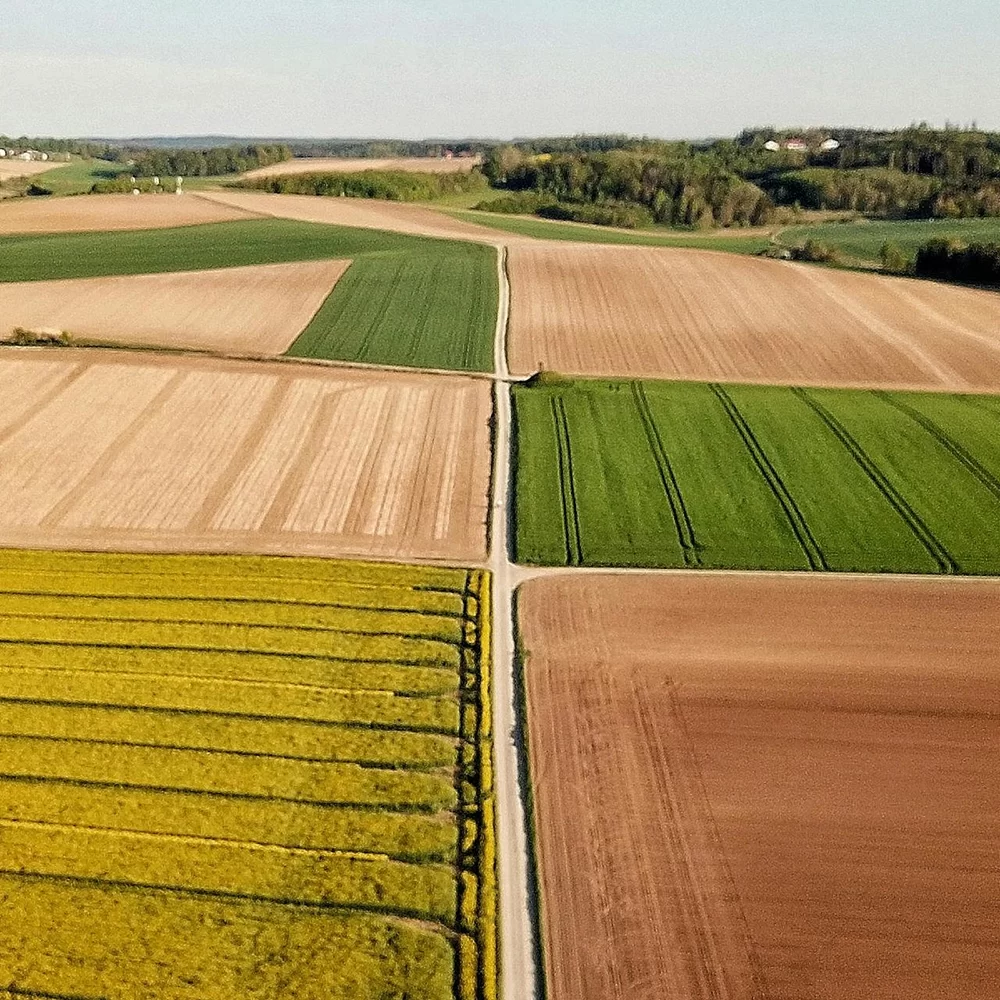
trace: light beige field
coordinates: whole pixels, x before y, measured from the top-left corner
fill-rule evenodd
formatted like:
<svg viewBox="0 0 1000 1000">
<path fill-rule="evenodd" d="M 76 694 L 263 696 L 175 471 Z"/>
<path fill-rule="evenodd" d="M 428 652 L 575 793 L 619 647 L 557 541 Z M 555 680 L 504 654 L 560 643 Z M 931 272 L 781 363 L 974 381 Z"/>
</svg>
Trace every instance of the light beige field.
<svg viewBox="0 0 1000 1000">
<path fill-rule="evenodd" d="M 567 575 L 529 582 L 519 592 L 519 621 L 527 652 L 527 701 L 542 894 L 546 975 L 552 1000 L 992 1000 L 1000 978 L 996 909 L 1000 893 L 1000 771 L 995 760 L 1000 739 L 1000 581 L 686 574 L 641 576 Z"/>
<path fill-rule="evenodd" d="M 358 227 L 449 239 L 462 239 L 494 244 L 516 242 L 516 237 L 509 239 L 506 234 L 455 219 L 434 210 L 411 204 L 365 199 L 227 191 L 206 191 L 200 197 L 215 204 L 250 213 L 309 222 Z"/>
<path fill-rule="evenodd" d="M 318 158 L 297 158 L 252 170 L 242 176 L 249 178 L 283 176 L 308 173 L 345 173 L 371 170 L 434 173 L 457 173 L 470 171 L 482 161 L 477 157 L 447 159 L 441 157 L 368 159 L 364 158 Z"/>
<path fill-rule="evenodd" d="M 250 213 L 225 204 L 211 202 L 190 194 L 181 196 L 148 194 L 139 196 L 127 195 L 93 195 L 65 197 L 11 199 L 0 203 L 0 234 L 126 230 L 175 227 L 252 218 Z"/>
<path fill-rule="evenodd" d="M 15 327 L 71 333 L 75 336 L 126 344 L 165 346 L 264 354 L 283 354 L 311 319 L 349 265 L 350 261 L 319 261 L 161 274 L 0 284 L 0 337 L 8 338 Z"/>
<path fill-rule="evenodd" d="M 509 356 L 512 372 L 523 373 L 544 369 L 580 375 L 609 375 L 852 386 L 867 385 L 1000 391 L 1000 294 L 933 283 L 831 270 L 818 267 L 704 251 L 543 243 L 511 245 L 509 260 L 512 299 Z"/>
<path fill-rule="evenodd" d="M 436 559 L 468 563 L 484 559 L 490 442 L 491 385 L 487 380 L 310 367 L 283 363 L 252 363 L 95 350 L 3 348 L 0 363 L 0 545 L 111 550 L 218 551 Z"/>
<path fill-rule="evenodd" d="M 4 158 L 0 160 L 0 182 L 13 179 L 34 176 L 65 165 L 64 163 L 49 161 L 24 161 L 16 159 Z"/>
</svg>

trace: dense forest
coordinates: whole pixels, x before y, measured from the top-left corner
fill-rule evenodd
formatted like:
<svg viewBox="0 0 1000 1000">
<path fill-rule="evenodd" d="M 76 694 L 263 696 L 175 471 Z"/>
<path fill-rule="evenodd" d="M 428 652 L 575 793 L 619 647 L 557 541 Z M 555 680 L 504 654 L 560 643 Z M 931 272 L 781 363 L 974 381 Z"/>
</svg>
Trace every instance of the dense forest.
<svg viewBox="0 0 1000 1000">
<path fill-rule="evenodd" d="M 574 218 L 603 215 L 617 219 L 612 224 L 638 226 L 651 223 L 701 227 L 768 224 L 788 210 L 809 209 L 852 212 L 886 219 L 1000 216 L 1000 134 L 953 128 L 937 130 L 921 125 L 893 132 L 830 128 L 801 131 L 746 130 L 736 138 L 691 143 L 609 136 L 580 137 L 564 140 L 528 140 L 495 146 L 485 153 L 483 170 L 493 186 L 509 193 L 481 203 L 480 208 L 503 212 L 526 210 L 551 217 Z"/>
</svg>

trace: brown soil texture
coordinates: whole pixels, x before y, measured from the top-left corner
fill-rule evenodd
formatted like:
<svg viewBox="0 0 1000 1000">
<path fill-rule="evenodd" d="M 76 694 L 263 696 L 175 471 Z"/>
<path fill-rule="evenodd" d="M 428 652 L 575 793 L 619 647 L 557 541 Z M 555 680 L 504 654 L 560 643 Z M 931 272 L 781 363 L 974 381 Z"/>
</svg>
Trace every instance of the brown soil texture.
<svg viewBox="0 0 1000 1000">
<path fill-rule="evenodd" d="M 515 374 L 543 369 L 573 374 L 806 384 L 1000 390 L 1000 295 L 992 292 L 704 251 L 543 243 L 521 244 L 510 247 L 511 313 L 510 365 Z"/>
<path fill-rule="evenodd" d="M 996 912 L 1000 891 L 1000 772 L 996 760 L 1000 737 L 1000 581 L 795 577 L 758 574 L 613 576 L 579 573 L 539 579 L 522 586 L 517 607 L 525 647 L 528 714 L 549 1000 L 748 1000 L 975 1000 L 995 997 L 1000 975 Z"/>
<path fill-rule="evenodd" d="M 249 178 L 269 177 L 311 173 L 349 173 L 374 170 L 383 171 L 434 173 L 451 173 L 468 172 L 481 162 L 479 158 L 393 158 L 377 159 L 355 158 L 318 158 L 296 158 L 250 171 L 242 176 Z"/>
<path fill-rule="evenodd" d="M 0 183 L 12 179 L 29 177 L 44 173 L 64 165 L 64 163 L 48 161 L 25 161 L 5 158 L 0 160 Z"/>
<path fill-rule="evenodd" d="M 7 338 L 16 327 L 69 333 L 80 337 L 124 343 L 277 355 L 285 351 L 310 321 L 351 262 L 347 261 L 320 261 L 162 274 L 0 284 L 0 337 Z"/>
<path fill-rule="evenodd" d="M 204 192 L 203 198 L 221 206 L 228 206 L 257 214 L 303 221 L 381 230 L 448 239 L 461 239 L 494 244 L 516 242 L 516 238 L 508 239 L 506 234 L 455 219 L 441 212 L 412 204 L 364 199 L 246 192 L 213 192 Z"/>
<path fill-rule="evenodd" d="M 101 350 L 7 348 L 0 353 L 0 546 L 107 550 L 255 552 L 478 562 L 484 558 L 490 447 L 491 383 L 463 377 L 361 371 L 276 362 L 258 363 Z"/>
<path fill-rule="evenodd" d="M 148 195 L 83 195 L 70 197 L 18 198 L 0 203 L 0 234 L 129 230 L 173 227 L 243 219 L 253 217 L 249 213 L 230 206 L 211 202 L 193 195 Z"/>
</svg>

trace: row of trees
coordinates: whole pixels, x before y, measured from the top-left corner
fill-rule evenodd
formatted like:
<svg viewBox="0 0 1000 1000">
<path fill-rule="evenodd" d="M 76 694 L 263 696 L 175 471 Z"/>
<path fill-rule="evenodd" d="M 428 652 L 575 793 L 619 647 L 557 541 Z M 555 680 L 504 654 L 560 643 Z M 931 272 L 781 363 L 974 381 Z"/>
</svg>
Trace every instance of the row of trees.
<svg viewBox="0 0 1000 1000">
<path fill-rule="evenodd" d="M 967 245 L 955 240 L 937 239 L 928 242 L 918 249 L 913 265 L 913 271 L 916 276 L 1000 287 L 1000 243 L 982 243 Z"/>
<path fill-rule="evenodd" d="M 429 201 L 447 194 L 472 192 L 487 189 L 486 179 L 479 172 L 429 173 L 367 170 L 349 173 L 317 173 L 295 174 L 246 180 L 237 186 L 281 194 L 303 194 L 323 196 L 341 196 L 399 201 Z"/>
<path fill-rule="evenodd" d="M 172 150 L 134 150 L 124 149 L 117 152 L 117 159 L 128 164 L 136 177 L 168 176 L 196 177 L 234 174 L 288 160 L 292 155 L 291 150 L 285 145 L 246 145 L 196 150 L 192 149 Z"/>
</svg>

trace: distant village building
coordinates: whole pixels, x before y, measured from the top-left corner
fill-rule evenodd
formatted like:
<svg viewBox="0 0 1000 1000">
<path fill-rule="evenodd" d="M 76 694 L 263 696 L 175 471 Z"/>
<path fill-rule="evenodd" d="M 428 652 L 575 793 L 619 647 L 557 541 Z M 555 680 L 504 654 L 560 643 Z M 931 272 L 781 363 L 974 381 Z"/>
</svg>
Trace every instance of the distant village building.
<svg viewBox="0 0 1000 1000">
<path fill-rule="evenodd" d="M 839 148 L 840 144 L 836 139 L 829 138 L 820 144 L 820 149 L 826 151 L 831 151 Z"/>
<path fill-rule="evenodd" d="M 775 140 L 771 140 L 764 143 L 764 148 L 769 151 L 779 151 L 781 147 L 779 143 Z"/>
<path fill-rule="evenodd" d="M 791 151 L 808 151 L 808 145 L 802 138 L 792 138 L 786 140 L 782 143 L 782 147 L 786 150 Z"/>
</svg>

